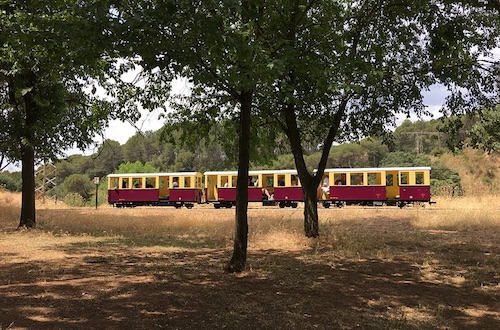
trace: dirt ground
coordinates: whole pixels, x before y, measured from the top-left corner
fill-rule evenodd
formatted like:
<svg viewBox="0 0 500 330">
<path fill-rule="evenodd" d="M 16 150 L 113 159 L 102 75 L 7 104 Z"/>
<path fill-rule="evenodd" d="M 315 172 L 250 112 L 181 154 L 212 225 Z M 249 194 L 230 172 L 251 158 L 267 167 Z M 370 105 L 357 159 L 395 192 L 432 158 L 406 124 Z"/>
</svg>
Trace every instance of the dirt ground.
<svg viewBox="0 0 500 330">
<path fill-rule="evenodd" d="M 351 329 L 500 329 L 500 252 L 498 227 L 460 230 L 416 229 L 414 215 L 395 217 L 367 211 L 362 218 L 331 228 L 322 223 L 323 237 L 329 237 L 329 231 L 342 231 L 343 235 L 367 239 L 346 242 L 337 237 L 335 244 L 306 241 L 304 248 L 282 250 L 263 246 L 249 246 L 248 270 L 240 274 L 227 274 L 222 270 L 232 255 L 231 242 L 191 245 L 177 244 L 175 239 L 182 240 L 182 233 L 160 239 L 142 234 L 90 235 L 54 230 L 55 226 L 30 231 L 16 230 L 12 223 L 0 223 L 0 329 Z M 275 240 L 287 240 L 290 231 L 281 229 L 273 233 Z M 347 218 L 348 210 L 321 210 L 321 212 L 340 212 Z M 48 219 L 53 216 L 43 212 L 40 218 Z"/>
</svg>

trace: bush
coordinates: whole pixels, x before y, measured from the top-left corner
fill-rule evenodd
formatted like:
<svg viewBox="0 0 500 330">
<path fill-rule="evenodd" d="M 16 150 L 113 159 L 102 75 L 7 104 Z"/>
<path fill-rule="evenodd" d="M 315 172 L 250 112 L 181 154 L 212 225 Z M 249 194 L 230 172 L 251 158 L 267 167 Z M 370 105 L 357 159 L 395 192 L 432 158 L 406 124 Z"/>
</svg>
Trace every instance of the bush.
<svg viewBox="0 0 500 330">
<path fill-rule="evenodd" d="M 431 193 L 435 195 L 450 196 L 461 196 L 463 192 L 462 193 L 461 180 L 459 174 L 442 163 L 437 161 L 432 163 L 431 182 Z"/>
<path fill-rule="evenodd" d="M 66 194 L 77 194 L 85 200 L 89 200 L 94 193 L 95 186 L 91 180 L 87 175 L 83 174 L 72 174 L 64 180 L 64 187 Z"/>
<path fill-rule="evenodd" d="M 69 193 L 71 194 L 67 194 L 64 198 L 64 203 L 69 206 L 76 207 L 81 207 L 85 206 L 86 203 L 83 197 L 76 193 Z"/>
<path fill-rule="evenodd" d="M 21 182 L 19 182 L 11 177 L 8 173 L 0 173 L 0 187 L 12 192 L 16 192 L 21 190 Z"/>
</svg>

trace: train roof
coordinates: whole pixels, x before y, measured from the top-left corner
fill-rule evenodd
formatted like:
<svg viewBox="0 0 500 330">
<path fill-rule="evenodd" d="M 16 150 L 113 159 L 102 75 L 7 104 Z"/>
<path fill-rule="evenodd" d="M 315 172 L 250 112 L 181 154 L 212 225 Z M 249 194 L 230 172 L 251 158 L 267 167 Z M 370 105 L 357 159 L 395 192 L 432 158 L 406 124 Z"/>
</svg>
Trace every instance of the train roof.
<svg viewBox="0 0 500 330">
<path fill-rule="evenodd" d="M 325 172 L 337 172 L 341 173 L 348 172 L 379 172 L 383 171 L 387 172 L 388 171 L 430 171 L 432 167 L 428 166 L 423 166 L 419 167 L 388 167 L 366 168 L 329 168 L 325 169 Z M 316 169 L 315 172 L 317 171 Z"/>
<path fill-rule="evenodd" d="M 297 171 L 293 169 L 286 169 L 282 170 L 250 170 L 248 174 L 250 175 L 269 174 L 297 174 Z M 237 175 L 239 171 L 208 171 L 203 174 L 207 175 Z"/>
<path fill-rule="evenodd" d="M 160 172 L 156 173 L 128 173 L 114 174 L 110 174 L 106 177 L 148 177 L 169 176 L 200 176 L 203 174 L 200 172 Z"/>
<path fill-rule="evenodd" d="M 203 173 L 199 172 L 169 172 L 147 173 L 132 173 L 110 174 L 106 177 L 147 177 L 170 176 L 191 176 L 212 175 L 237 175 L 239 171 L 208 171 Z M 431 166 L 422 166 L 420 167 L 386 167 L 364 168 L 329 168 L 325 169 L 325 172 L 341 173 L 360 172 L 405 171 L 431 171 Z M 275 174 L 297 174 L 296 169 L 283 169 L 279 170 L 250 170 L 248 174 L 251 176 L 253 175 L 268 174 L 266 175 Z M 315 173 L 318 170 L 314 170 Z"/>
</svg>

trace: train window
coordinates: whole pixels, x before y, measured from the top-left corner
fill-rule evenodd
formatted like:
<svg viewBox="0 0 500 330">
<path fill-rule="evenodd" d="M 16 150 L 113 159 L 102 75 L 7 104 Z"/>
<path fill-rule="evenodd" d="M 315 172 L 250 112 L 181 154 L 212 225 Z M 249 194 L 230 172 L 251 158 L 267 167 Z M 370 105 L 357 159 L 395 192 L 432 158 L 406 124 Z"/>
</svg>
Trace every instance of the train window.
<svg viewBox="0 0 500 330">
<path fill-rule="evenodd" d="M 156 178 L 147 178 L 146 181 L 146 188 L 154 188 L 156 185 Z"/>
<path fill-rule="evenodd" d="M 344 173 L 339 173 L 334 175 L 334 184 L 337 185 L 346 185 L 346 174 Z"/>
<path fill-rule="evenodd" d="M 387 174 L 386 177 L 386 186 L 393 186 L 394 184 L 394 179 L 393 174 Z"/>
<path fill-rule="evenodd" d="M 281 175 L 279 176 L 278 177 L 278 186 L 285 186 L 285 176 Z"/>
<path fill-rule="evenodd" d="M 380 173 L 369 173 L 367 174 L 368 180 L 367 184 L 370 185 L 380 185 L 381 183 L 381 178 Z"/>
<path fill-rule="evenodd" d="M 409 184 L 409 172 L 401 172 L 400 175 L 400 184 Z"/>
<path fill-rule="evenodd" d="M 128 179 L 122 179 L 122 188 L 126 189 L 129 188 L 128 181 Z"/>
<path fill-rule="evenodd" d="M 273 176 L 268 176 L 266 177 L 265 178 L 265 187 L 273 187 L 274 185 L 274 180 Z"/>
<path fill-rule="evenodd" d="M 132 187 L 135 188 L 142 188 L 142 183 L 143 179 L 141 178 L 133 178 L 132 181 Z"/>
<path fill-rule="evenodd" d="M 184 187 L 192 187 L 191 183 L 192 181 L 190 177 L 185 177 L 184 180 Z"/>
<path fill-rule="evenodd" d="M 162 189 L 168 187 L 168 178 L 166 177 L 160 177 L 159 180 L 159 188 Z"/>
<path fill-rule="evenodd" d="M 119 178 L 110 178 L 109 183 L 109 188 L 112 189 L 118 189 L 119 185 Z"/>
<path fill-rule="evenodd" d="M 363 185 L 363 178 L 362 174 L 358 173 L 351 173 L 350 176 L 351 185 Z"/>
<path fill-rule="evenodd" d="M 415 174 L 416 184 L 424 184 L 424 173 L 422 172 L 416 172 Z"/>
</svg>

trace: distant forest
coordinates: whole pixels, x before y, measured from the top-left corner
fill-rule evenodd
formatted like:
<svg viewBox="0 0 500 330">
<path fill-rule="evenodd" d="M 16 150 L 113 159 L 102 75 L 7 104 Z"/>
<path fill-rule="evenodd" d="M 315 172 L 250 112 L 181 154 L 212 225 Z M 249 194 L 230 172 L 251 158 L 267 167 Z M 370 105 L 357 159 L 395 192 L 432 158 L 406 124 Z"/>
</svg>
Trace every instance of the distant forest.
<svg viewBox="0 0 500 330">
<path fill-rule="evenodd" d="M 181 127 L 166 125 L 161 129 L 154 132 L 137 133 L 121 146 L 118 141 L 106 140 L 92 156 L 73 155 L 52 164 L 54 179 L 53 183 L 46 183 L 50 189 L 48 195 L 72 205 L 95 205 L 95 188 L 93 177 L 101 177 L 99 189 L 101 191 L 99 203 L 105 201 L 106 182 L 105 177 L 111 173 L 142 172 L 165 172 L 223 170 L 236 170 L 236 140 L 229 137 L 228 130 L 224 125 L 213 127 L 209 136 L 201 137 L 184 133 Z M 461 194 L 460 175 L 440 161 L 440 156 L 449 152 L 448 144 L 455 138 L 454 144 L 465 136 L 455 135 L 453 138 L 440 130 L 441 120 L 436 120 L 412 122 L 406 119 L 390 136 L 382 138 L 373 137 L 354 142 L 339 144 L 331 148 L 327 168 L 347 167 L 432 166 L 432 194 Z M 278 137 L 276 141 L 253 144 L 251 169 L 287 169 L 295 167 L 293 157 L 283 141 Z M 0 176 L 0 183 L 4 189 L 19 191 L 21 186 L 21 176 L 19 172 L 9 173 L 4 171 Z M 311 171 L 320 157 L 319 146 L 312 144 L 302 146 L 307 153 L 307 162 Z"/>
</svg>

